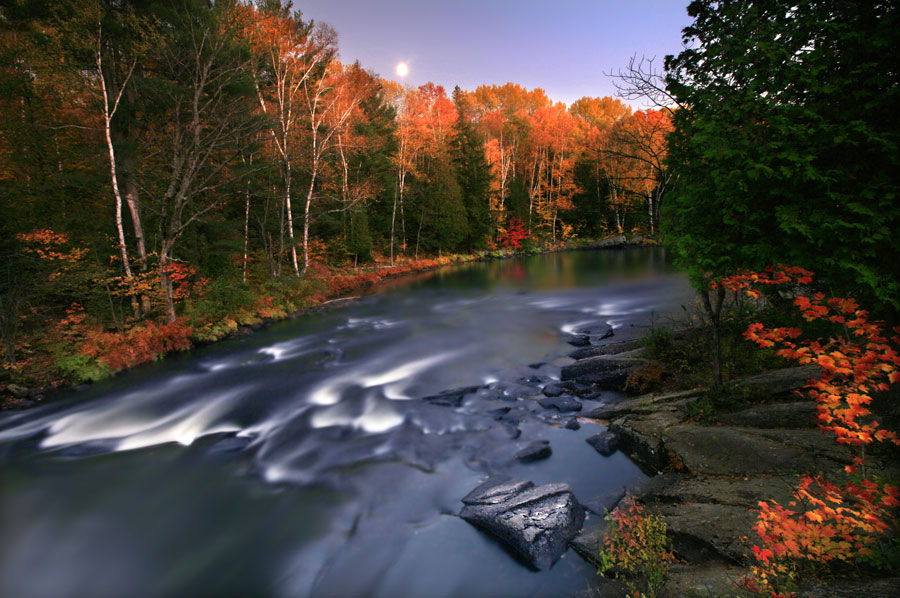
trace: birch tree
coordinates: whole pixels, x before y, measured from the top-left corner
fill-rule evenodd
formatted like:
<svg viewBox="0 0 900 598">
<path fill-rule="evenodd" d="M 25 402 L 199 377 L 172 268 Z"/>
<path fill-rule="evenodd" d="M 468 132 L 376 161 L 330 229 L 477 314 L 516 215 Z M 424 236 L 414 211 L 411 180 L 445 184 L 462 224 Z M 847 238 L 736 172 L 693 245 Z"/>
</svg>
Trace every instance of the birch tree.
<svg viewBox="0 0 900 598">
<path fill-rule="evenodd" d="M 261 62 L 260 69 L 253 69 L 255 90 L 261 110 L 268 118 L 272 141 L 279 159 L 282 178 L 282 198 L 287 219 L 286 228 L 288 233 L 292 266 L 295 274 L 300 275 L 295 238 L 292 195 L 293 166 L 298 157 L 292 143 L 296 136 L 296 129 L 304 116 L 305 86 L 311 77 L 322 76 L 324 65 L 331 61 L 336 51 L 335 36 L 329 28 L 302 21 L 298 13 L 291 14 L 289 4 L 269 10 L 258 10 L 248 7 L 247 33 Z"/>
<path fill-rule="evenodd" d="M 308 128 L 306 142 L 308 153 L 309 180 L 304 210 L 303 233 L 303 267 L 305 271 L 310 263 L 309 250 L 310 226 L 312 219 L 312 205 L 316 195 L 317 178 L 323 165 L 324 158 L 333 148 L 339 135 L 347 125 L 352 114 L 368 92 L 365 86 L 346 84 L 345 77 L 353 77 L 353 70 L 362 70 L 359 66 L 355 65 L 346 70 L 339 62 L 333 60 L 326 66 L 327 70 L 322 77 L 308 78 L 303 85 L 304 103 L 306 124 Z"/>
</svg>

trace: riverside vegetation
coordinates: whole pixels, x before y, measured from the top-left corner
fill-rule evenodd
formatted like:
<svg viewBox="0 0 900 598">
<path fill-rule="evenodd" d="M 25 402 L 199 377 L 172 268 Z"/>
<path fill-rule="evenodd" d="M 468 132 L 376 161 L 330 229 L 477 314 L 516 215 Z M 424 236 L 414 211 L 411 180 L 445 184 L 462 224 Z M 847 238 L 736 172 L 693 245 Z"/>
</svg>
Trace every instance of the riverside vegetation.
<svg viewBox="0 0 900 598">
<path fill-rule="evenodd" d="M 210 340 L 371 284 L 383 276 L 521 248 L 556 248 L 614 234 L 658 234 L 660 201 L 670 179 L 662 160 L 671 120 L 668 110 L 635 110 L 616 98 L 585 97 L 568 106 L 512 83 L 449 91 L 433 82 L 410 88 L 378 76 L 361 65 L 340 63 L 337 33 L 325 23 L 313 23 L 287 1 L 163 1 L 137 4 L 90 0 L 24 1 L 4 6 L 0 15 L 0 140 L 0 337 L 3 343 L 2 383 L 20 387 L 96 379 L 195 342 Z"/>
<path fill-rule="evenodd" d="M 815 290 L 813 274 L 800 268 L 775 267 L 759 273 L 746 272 L 719 281 L 731 299 L 723 309 L 720 334 L 724 384 L 696 390 L 693 397 L 681 400 L 683 415 L 653 434 L 669 453 L 654 461 L 652 466 L 701 476 L 712 473 L 748 478 L 766 470 L 751 464 L 713 472 L 695 461 L 685 462 L 673 427 L 692 422 L 769 429 L 770 436 L 795 447 L 803 443 L 794 434 L 779 435 L 777 429 L 810 426 L 814 420 L 828 441 L 852 450 L 841 449 L 843 467 L 830 467 L 813 459 L 786 477 L 791 464 L 774 464 L 788 493 L 781 489 L 778 498 L 766 495 L 766 482 L 743 490 L 745 498 L 756 497 L 754 523 L 745 515 L 720 527 L 719 547 L 734 543 L 722 553 L 746 568 L 726 573 L 724 586 L 735 593 L 793 597 L 817 580 L 856 579 L 859 588 L 900 568 L 900 471 L 897 467 L 898 424 L 897 391 L 889 387 L 900 379 L 900 325 L 889 330 L 849 298 L 828 298 Z M 609 516 L 614 524 L 599 544 L 601 570 L 626 575 L 632 595 L 654 596 L 663 588 L 668 562 L 665 556 L 667 520 L 676 521 L 684 513 L 656 502 L 667 493 L 657 487 L 636 500 L 627 496 Z M 687 328 L 652 328 L 642 341 L 648 364 L 631 372 L 624 388 L 649 393 L 643 413 L 665 412 L 672 403 L 652 397 L 671 395 L 675 389 L 696 388 L 702 371 L 711 380 L 710 323 Z M 807 410 L 804 403 L 784 403 L 776 384 L 747 382 L 793 362 L 815 367 L 791 386 L 806 385 L 794 392 L 814 402 L 815 410 Z M 640 434 L 641 423 L 618 422 L 619 433 Z M 682 538 L 675 552 L 689 561 L 696 560 Z M 766 459 L 749 446 L 742 459 Z M 726 496 L 709 495 L 706 499 L 731 504 Z M 645 539 L 652 531 L 656 533 L 654 542 Z M 827 443 L 815 452 L 828 452 Z"/>
<path fill-rule="evenodd" d="M 633 391 L 703 388 L 695 391 L 649 395 L 603 410 L 626 448 L 654 469 L 678 470 L 639 497 L 663 514 L 679 555 L 712 547 L 720 560 L 747 567 L 739 571 L 720 570 L 718 589 L 683 578 L 673 582 L 673 595 L 746 592 L 770 596 L 831 596 L 846 592 L 889 596 L 896 592 L 897 579 L 879 579 L 897 571 L 897 400 L 900 286 L 894 271 L 900 252 L 898 243 L 900 130 L 890 115 L 897 107 L 899 76 L 886 50 L 899 42 L 897 3 L 858 4 L 826 0 L 799 3 L 695 0 L 687 9 L 694 22 L 683 31 L 687 49 L 666 59 L 664 81 L 652 86 L 652 76 L 632 77 L 632 91 L 673 108 L 673 131 L 667 138 L 667 162 L 677 180 L 665 197 L 661 219 L 666 244 L 673 248 L 698 291 L 704 327 L 679 334 L 653 330 L 644 343 L 654 361 L 629 379 Z M 784 403 L 784 392 L 801 387 L 807 401 Z M 794 363 L 808 369 L 768 370 Z M 806 431 L 817 424 L 822 435 Z"/>
</svg>

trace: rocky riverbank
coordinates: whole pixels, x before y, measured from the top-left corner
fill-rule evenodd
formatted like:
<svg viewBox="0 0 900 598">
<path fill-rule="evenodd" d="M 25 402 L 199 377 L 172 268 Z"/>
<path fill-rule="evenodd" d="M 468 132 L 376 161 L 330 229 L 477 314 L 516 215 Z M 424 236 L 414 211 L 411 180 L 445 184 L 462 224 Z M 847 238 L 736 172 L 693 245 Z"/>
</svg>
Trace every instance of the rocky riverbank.
<svg viewBox="0 0 900 598">
<path fill-rule="evenodd" d="M 816 365 L 769 371 L 732 382 L 749 396 L 765 397 L 765 401 L 734 412 L 698 419 L 692 406 L 704 396 L 703 388 L 600 402 L 600 406 L 584 411 L 577 395 L 591 389 L 622 391 L 629 374 L 647 363 L 638 340 L 593 345 L 605 331 L 592 331 L 588 345 L 569 354 L 576 360 L 561 368 L 561 381 L 544 385 L 540 407 L 579 414 L 565 425 L 574 428 L 588 422 L 608 425 L 605 431 L 587 440 L 600 454 L 608 455 L 618 449 L 626 453 L 652 477 L 641 483 L 604 497 L 574 497 L 564 484 L 535 488 L 526 480 L 492 479 L 466 497 L 461 516 L 504 541 L 523 561 L 536 568 L 547 568 L 561 556 L 565 540 L 584 559 L 599 567 L 598 551 L 607 530 L 607 521 L 595 516 L 578 532 L 583 516 L 578 504 L 597 515 L 613 509 L 627 491 L 651 513 L 660 515 L 666 523 L 678 563 L 671 568 L 664 595 L 730 597 L 741 594 L 737 584 L 751 562 L 758 502 L 772 499 L 786 505 L 805 474 L 825 473 L 832 480 L 844 478 L 844 469 L 855 457 L 851 450 L 817 428 L 815 405 L 793 393 L 821 372 Z M 866 596 L 897 596 L 900 578 L 804 585 L 800 596 L 837 597 L 856 592 Z M 871 466 L 885 473 L 896 473 L 896 463 L 875 460 Z M 550 456 L 550 446 L 541 453 L 535 458 Z M 523 453 L 542 447 L 527 447 Z"/>
<path fill-rule="evenodd" d="M 826 473 L 831 480 L 844 477 L 844 468 L 855 456 L 849 447 L 837 443 L 833 435 L 817 429 L 815 406 L 810 400 L 799 400 L 794 392 L 820 373 L 818 366 L 812 365 L 766 372 L 733 382 L 753 396 L 766 396 L 765 403 L 698 421 L 690 408 L 703 394 L 702 389 L 642 396 L 603 406 L 581 415 L 608 423 L 608 435 L 616 439 L 620 448 L 646 469 L 660 473 L 628 491 L 652 513 L 659 514 L 666 523 L 680 564 L 672 568 L 667 586 L 668 595 L 735 596 L 735 584 L 752 558 L 750 549 L 756 536 L 751 532 L 759 502 L 771 499 L 787 505 L 803 474 Z M 623 371 L 640 365 L 640 350 L 623 343 L 602 348 L 605 354 L 583 359 L 565 369 L 578 381 L 604 374 L 620 379 Z M 801 596 L 841 596 L 855 588 L 867 596 L 897 596 L 900 579 L 848 581 L 835 585 L 812 585 L 801 589 Z M 604 537 L 606 521 L 584 528 L 571 544 L 581 556 L 598 565 L 598 546 Z M 873 467 L 895 471 L 896 464 L 875 461 Z"/>
</svg>

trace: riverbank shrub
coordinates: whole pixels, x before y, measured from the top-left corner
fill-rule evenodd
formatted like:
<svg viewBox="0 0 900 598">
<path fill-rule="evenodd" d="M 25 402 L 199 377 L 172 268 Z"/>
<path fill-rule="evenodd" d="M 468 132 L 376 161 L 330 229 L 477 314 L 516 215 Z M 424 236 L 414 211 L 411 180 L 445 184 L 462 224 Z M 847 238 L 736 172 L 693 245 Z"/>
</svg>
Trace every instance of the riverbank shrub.
<svg viewBox="0 0 900 598">
<path fill-rule="evenodd" d="M 256 298 L 255 293 L 238 278 L 230 277 L 220 277 L 209 283 L 203 296 L 196 300 L 189 301 L 185 308 L 185 316 L 193 325 L 202 325 L 212 321 L 221 320 L 243 312 L 252 311 Z"/>
<path fill-rule="evenodd" d="M 675 559 L 670 549 L 670 543 L 667 536 L 667 527 L 661 516 L 645 512 L 643 507 L 630 495 L 626 495 L 615 509 L 605 517 L 610 524 L 599 550 L 600 566 L 597 574 L 609 575 L 624 581 L 630 596 L 651 598 L 657 595 L 664 584 L 669 567 Z"/>
<path fill-rule="evenodd" d="M 171 324 L 161 324 L 148 321 L 123 331 L 105 331 L 96 323 L 88 320 L 64 321 L 59 324 L 63 331 L 49 347 L 54 356 L 53 365 L 58 374 L 74 382 L 99 381 L 116 372 L 159 359 L 168 353 L 189 349 L 192 345 L 192 327 L 182 318 Z"/>
<path fill-rule="evenodd" d="M 760 322 L 750 323 L 743 336 L 760 347 L 777 350 L 778 356 L 804 364 L 816 364 L 823 369 L 820 377 L 805 387 L 804 394 L 816 402 L 819 428 L 835 435 L 836 442 L 858 448 L 858 456 L 845 468 L 846 478 L 836 482 L 821 476 L 806 476 L 787 507 L 772 501 L 762 501 L 754 530 L 762 543 L 752 548 L 756 560 L 744 585 L 752 591 L 778 598 L 792 596 L 802 573 L 811 571 L 820 576 L 849 568 L 885 567 L 889 571 L 898 567 L 896 541 L 900 533 L 896 511 L 900 505 L 900 489 L 894 480 L 874 479 L 867 470 L 867 447 L 875 442 L 900 446 L 898 432 L 881 427 L 870 408 L 876 393 L 885 392 L 900 379 L 900 326 L 894 326 L 892 336 L 886 323 L 872 320 L 853 298 L 828 297 L 823 293 L 805 290 L 814 282 L 812 272 L 777 265 L 761 272 L 745 272 L 720 280 L 719 284 L 735 292 L 743 292 L 752 297 L 760 297 L 762 287 L 778 287 L 815 332 L 812 336 L 799 326 L 768 326 Z M 824 329 L 830 332 L 827 336 L 817 334 Z"/>
</svg>

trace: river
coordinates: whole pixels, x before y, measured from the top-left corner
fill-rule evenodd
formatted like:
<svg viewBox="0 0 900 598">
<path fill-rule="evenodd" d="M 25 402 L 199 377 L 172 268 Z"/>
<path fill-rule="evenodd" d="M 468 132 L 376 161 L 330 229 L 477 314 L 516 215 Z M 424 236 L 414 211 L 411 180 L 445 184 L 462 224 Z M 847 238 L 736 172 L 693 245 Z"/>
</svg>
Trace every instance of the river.
<svg viewBox="0 0 900 598">
<path fill-rule="evenodd" d="M 601 495 L 644 476 L 624 454 L 602 457 L 584 441 L 603 427 L 588 423 L 575 432 L 561 427 L 566 419 L 518 397 L 537 393 L 569 360 L 569 335 L 606 322 L 614 327 L 613 341 L 634 338 L 654 320 L 662 322 L 693 299 L 686 277 L 672 269 L 661 247 L 624 250 L 569 252 L 457 266 L 393 281 L 375 293 L 337 309 L 281 322 L 257 332 L 143 366 L 79 392 L 70 391 L 42 407 L 0 417 L 0 596 L 369 596 L 392 597 L 567 596 L 586 589 L 596 578 L 593 568 L 571 551 L 549 571 L 535 572 L 520 564 L 496 541 L 457 517 L 463 496 L 492 472 L 540 483 L 567 482 L 580 499 Z M 457 386 L 482 386 L 459 408 L 430 404 L 419 399 Z M 510 459 L 516 450 L 539 438 L 551 441 L 551 458 L 525 465 Z M 512 407 L 518 419 L 500 421 L 494 409 Z"/>
</svg>

